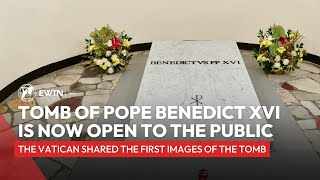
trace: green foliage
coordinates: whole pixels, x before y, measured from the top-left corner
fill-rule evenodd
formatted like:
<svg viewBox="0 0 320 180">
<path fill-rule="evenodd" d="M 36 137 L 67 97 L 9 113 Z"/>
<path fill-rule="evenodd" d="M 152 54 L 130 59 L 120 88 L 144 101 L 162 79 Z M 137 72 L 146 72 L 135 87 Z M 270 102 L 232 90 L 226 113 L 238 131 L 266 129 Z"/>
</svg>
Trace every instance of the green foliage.
<svg viewBox="0 0 320 180">
<path fill-rule="evenodd" d="M 260 29 L 258 33 L 258 36 L 257 37 L 261 39 L 262 37 L 263 39 L 263 31 Z"/>
<path fill-rule="evenodd" d="M 278 44 L 272 43 L 274 44 L 270 45 L 269 50 L 270 53 L 274 58 L 277 54 L 277 48 L 280 46 Z"/>
<path fill-rule="evenodd" d="M 287 36 L 289 36 L 292 32 L 291 28 L 290 30 L 289 28 L 287 31 Z"/>
<path fill-rule="evenodd" d="M 272 65 L 274 65 L 272 63 L 268 61 L 264 61 L 263 64 L 263 70 L 267 73 L 271 73 L 272 69 Z"/>
<path fill-rule="evenodd" d="M 130 37 L 126 34 L 125 34 L 123 35 L 122 36 L 123 39 L 128 39 L 128 41 L 131 41 L 133 39 Z"/>
<path fill-rule="evenodd" d="M 272 35 L 274 38 L 278 40 L 279 39 L 282 37 L 282 38 L 286 38 L 286 34 L 284 28 L 282 26 L 278 25 L 274 25 L 274 30 Z"/>
<path fill-rule="evenodd" d="M 253 55 L 256 59 L 257 58 L 259 54 L 259 50 L 255 48 L 253 50 Z"/>
<path fill-rule="evenodd" d="M 272 27 L 269 27 L 267 30 L 267 34 L 271 35 L 272 36 L 273 35 L 273 31 Z M 263 31 L 262 30 L 262 32 L 263 32 Z"/>
<path fill-rule="evenodd" d="M 95 29 L 91 34 L 90 32 L 90 36 L 95 42 L 96 43 L 102 43 L 102 44 L 107 42 L 108 39 L 110 39 L 116 35 L 116 34 L 109 26 L 105 27 L 105 26 L 100 29 L 101 30 Z"/>
</svg>

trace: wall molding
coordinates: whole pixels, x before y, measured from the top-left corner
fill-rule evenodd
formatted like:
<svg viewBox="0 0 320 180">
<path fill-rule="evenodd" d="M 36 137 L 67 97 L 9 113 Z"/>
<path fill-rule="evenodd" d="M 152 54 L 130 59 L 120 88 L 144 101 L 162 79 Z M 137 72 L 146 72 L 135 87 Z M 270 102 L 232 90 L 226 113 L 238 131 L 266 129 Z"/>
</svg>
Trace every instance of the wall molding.
<svg viewBox="0 0 320 180">
<path fill-rule="evenodd" d="M 17 90 L 18 90 L 21 85 L 28 83 L 38 78 L 58 70 L 78 63 L 86 59 L 83 56 L 87 54 L 82 54 L 76 56 L 65 59 L 51 64 L 44 66 L 33 71 L 17 79 L 8 85 L 0 91 L 0 102 L 2 102 L 3 101 Z M 149 43 L 145 43 L 135 44 L 131 46 L 131 52 L 150 50 L 152 44 L 150 41 Z M 259 48 L 259 45 L 250 43 L 237 42 L 237 44 L 240 50 L 251 50 L 255 48 Z M 320 57 L 316 55 L 310 54 L 308 52 L 307 56 L 305 56 L 304 60 L 315 63 L 320 65 Z"/>
</svg>

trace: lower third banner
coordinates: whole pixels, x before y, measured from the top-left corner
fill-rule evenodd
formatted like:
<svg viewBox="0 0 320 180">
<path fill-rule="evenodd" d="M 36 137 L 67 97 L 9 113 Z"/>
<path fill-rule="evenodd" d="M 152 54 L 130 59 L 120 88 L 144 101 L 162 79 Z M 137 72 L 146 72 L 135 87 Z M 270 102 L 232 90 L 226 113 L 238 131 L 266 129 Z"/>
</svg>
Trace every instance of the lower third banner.
<svg viewBox="0 0 320 180">
<path fill-rule="evenodd" d="M 270 142 L 266 141 L 15 141 L 14 148 L 15 157 L 270 157 Z"/>
</svg>

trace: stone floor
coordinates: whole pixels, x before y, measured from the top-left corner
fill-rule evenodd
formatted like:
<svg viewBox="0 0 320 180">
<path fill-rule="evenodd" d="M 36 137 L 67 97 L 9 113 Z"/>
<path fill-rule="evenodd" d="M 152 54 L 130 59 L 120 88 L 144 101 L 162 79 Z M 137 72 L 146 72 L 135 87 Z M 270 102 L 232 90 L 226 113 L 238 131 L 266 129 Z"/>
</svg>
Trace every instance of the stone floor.
<svg viewBox="0 0 320 180">
<path fill-rule="evenodd" d="M 81 123 L 87 125 L 98 122 L 101 114 L 96 116 L 94 120 L 80 120 L 73 118 L 66 120 L 59 120 L 53 119 L 37 121 L 39 120 L 33 120 L 29 117 L 25 120 L 21 121 L 21 112 L 16 108 L 20 105 L 25 105 L 32 106 L 36 105 L 53 107 L 62 105 L 69 106 L 73 109 L 81 105 L 86 106 L 97 105 L 102 107 L 107 104 L 115 88 L 123 73 L 121 72 L 111 75 L 100 75 L 86 68 L 85 69 L 82 63 L 59 70 L 30 82 L 36 90 L 51 90 L 49 89 L 62 90 L 66 93 L 61 96 L 36 97 L 35 101 L 27 103 L 22 101 L 18 98 L 17 93 L 14 93 L 0 104 L 0 111 L 14 130 L 18 131 L 18 125 L 22 123 L 45 124 L 65 123 L 74 124 Z M 292 114 L 310 142 L 313 146 L 316 152 L 320 155 L 320 66 L 306 62 L 301 64 L 301 68 L 292 73 L 288 73 L 283 75 L 268 75 L 268 77 L 273 83 L 275 88 Z M 69 175 L 77 160 L 76 158 L 35 158 L 35 161 L 41 169 L 47 179 L 66 179 Z M 74 138 L 64 137 L 63 140 L 87 140 L 87 134 L 83 132 L 81 138 Z M 135 54 L 141 54 L 148 56 L 149 51 L 137 52 Z M 247 51 L 241 51 L 241 53 L 251 53 Z M 0 126 L 0 132 L 4 130 Z M 35 140 L 44 140 L 39 138 Z"/>
<path fill-rule="evenodd" d="M 294 72 L 283 75 L 268 75 L 268 77 L 274 84 L 277 91 L 284 102 L 311 144 L 312 144 L 316 152 L 320 155 L 320 66 L 307 62 L 305 62 L 300 65 L 300 69 L 299 69 Z"/>
</svg>

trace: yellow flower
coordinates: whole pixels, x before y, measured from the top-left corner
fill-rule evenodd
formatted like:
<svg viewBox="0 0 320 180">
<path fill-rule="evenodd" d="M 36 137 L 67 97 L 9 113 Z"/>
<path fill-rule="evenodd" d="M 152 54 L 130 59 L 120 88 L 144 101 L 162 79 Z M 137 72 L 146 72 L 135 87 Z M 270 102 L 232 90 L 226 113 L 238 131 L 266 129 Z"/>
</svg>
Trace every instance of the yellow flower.
<svg viewBox="0 0 320 180">
<path fill-rule="evenodd" d="M 260 43 L 260 47 L 264 47 L 262 46 L 269 47 L 271 44 L 272 46 L 272 41 L 268 40 L 264 40 Z"/>
<path fill-rule="evenodd" d="M 107 69 L 107 65 L 105 64 L 104 64 L 100 66 L 103 70 L 106 70 Z"/>
<path fill-rule="evenodd" d="M 128 39 L 124 39 L 123 42 L 123 46 L 126 47 L 130 47 L 131 44 Z"/>
<path fill-rule="evenodd" d="M 295 36 L 292 32 L 289 36 L 290 39 L 294 38 L 294 36 Z"/>
<path fill-rule="evenodd" d="M 112 60 L 118 57 L 116 54 L 114 54 L 111 56 L 111 60 Z"/>
<path fill-rule="evenodd" d="M 281 45 L 278 49 L 277 47 L 277 51 L 281 54 L 285 51 L 287 50 L 282 46 Z"/>
<path fill-rule="evenodd" d="M 266 60 L 266 57 L 262 54 L 260 54 L 257 59 L 258 61 L 262 61 L 262 62 Z"/>
<path fill-rule="evenodd" d="M 92 45 L 88 47 L 88 51 L 90 52 L 96 48 L 95 45 Z"/>
<path fill-rule="evenodd" d="M 113 66 L 117 66 L 116 65 L 120 64 L 121 61 L 120 60 L 118 57 L 114 56 L 113 58 L 112 56 Z"/>
<path fill-rule="evenodd" d="M 303 55 L 303 51 L 304 50 L 300 49 L 299 57 L 302 58 L 304 54 Z"/>
</svg>

